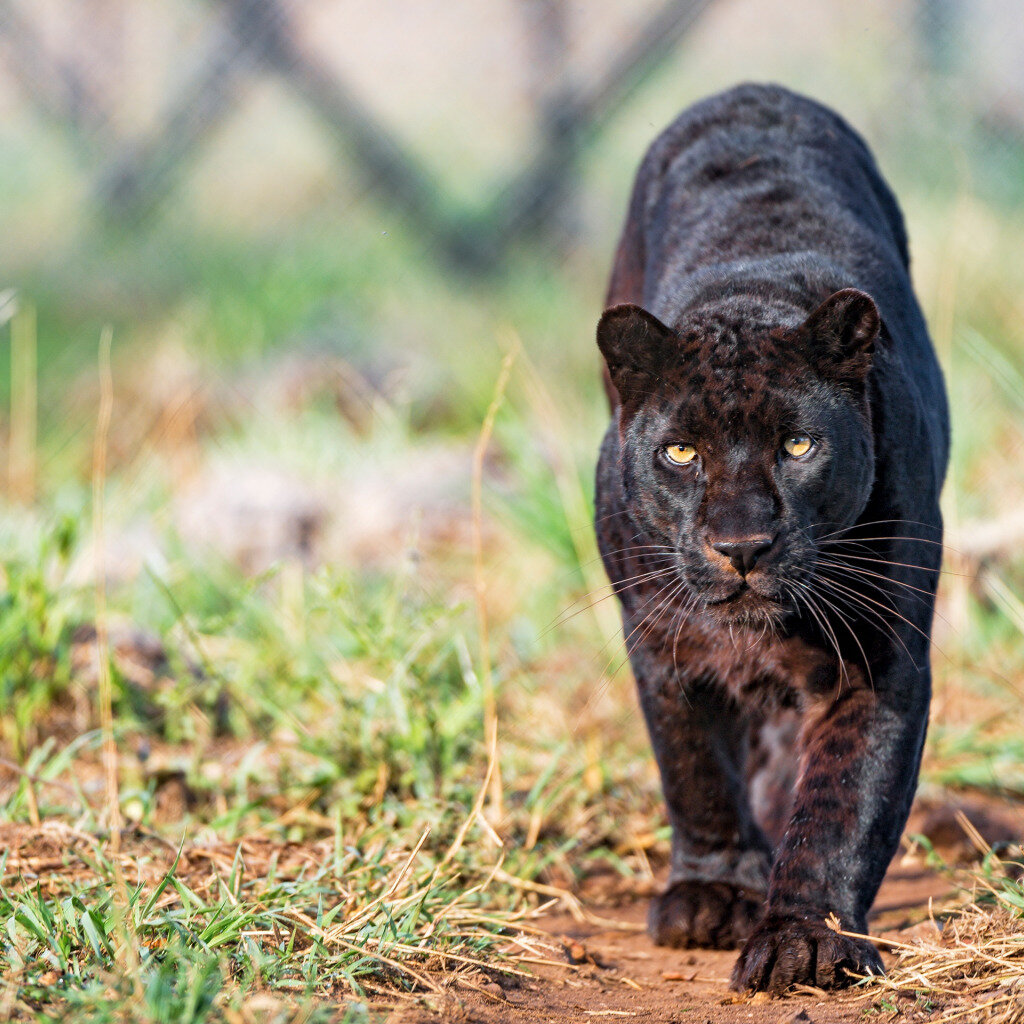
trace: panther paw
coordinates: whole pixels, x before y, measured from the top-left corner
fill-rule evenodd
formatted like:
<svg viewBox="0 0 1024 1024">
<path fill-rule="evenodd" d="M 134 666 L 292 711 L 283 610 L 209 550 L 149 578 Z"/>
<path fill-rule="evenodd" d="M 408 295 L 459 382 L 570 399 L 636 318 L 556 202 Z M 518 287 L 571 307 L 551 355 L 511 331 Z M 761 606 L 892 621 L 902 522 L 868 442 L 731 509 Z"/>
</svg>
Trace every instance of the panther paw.
<svg viewBox="0 0 1024 1024">
<path fill-rule="evenodd" d="M 729 883 L 680 880 L 670 884 L 664 893 L 652 900 L 648 917 L 648 928 L 655 944 L 676 947 L 736 948 L 747 938 L 763 911 L 763 897 L 745 891 Z"/>
<path fill-rule="evenodd" d="M 870 942 L 841 935 L 820 920 L 769 914 L 749 937 L 733 970 L 731 986 L 736 991 L 766 991 L 772 995 L 780 995 L 794 984 L 807 984 L 822 988 L 839 988 L 853 983 L 859 976 L 884 974 L 884 966 L 876 949 Z"/>
</svg>

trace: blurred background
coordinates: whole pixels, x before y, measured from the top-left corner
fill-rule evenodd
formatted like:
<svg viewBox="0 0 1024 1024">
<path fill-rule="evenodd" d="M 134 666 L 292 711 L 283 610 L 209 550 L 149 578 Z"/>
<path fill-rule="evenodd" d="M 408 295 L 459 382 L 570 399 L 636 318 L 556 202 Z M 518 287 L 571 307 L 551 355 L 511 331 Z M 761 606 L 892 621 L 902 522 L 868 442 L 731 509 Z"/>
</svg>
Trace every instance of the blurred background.
<svg viewBox="0 0 1024 1024">
<path fill-rule="evenodd" d="M 1018 245 L 1024 223 L 1024 20 L 1009 0 L 773 3 L 766 0 L 674 0 L 633 4 L 532 0 L 445 3 L 274 0 L 2 1 L 0 19 L 0 464 L 6 471 L 0 532 L 7 556 L 38 569 L 40 586 L 68 597 L 66 636 L 49 624 L 69 687 L 73 629 L 89 622 L 97 556 L 128 635 L 220 633 L 242 587 L 275 622 L 317 571 L 342 574 L 351 593 L 410 580 L 440 606 L 470 600 L 471 455 L 505 355 L 516 359 L 483 470 L 487 568 L 498 639 L 536 690 L 551 664 L 555 721 L 563 720 L 568 692 L 589 712 L 599 703 L 632 735 L 637 724 L 621 661 L 592 653 L 615 648 L 616 614 L 607 600 L 581 615 L 603 582 L 589 526 L 592 464 L 606 419 L 593 333 L 634 172 L 648 142 L 687 104 L 740 80 L 779 81 L 835 107 L 867 137 L 908 216 L 915 282 L 953 392 L 955 457 L 945 499 L 952 560 L 937 637 L 945 652 L 934 742 L 947 735 L 987 785 L 996 783 L 992 748 L 970 702 L 970 683 L 999 698 L 1016 691 L 1024 658 L 1019 542 L 1024 538 L 1024 265 Z M 113 416 L 103 438 L 105 504 L 101 555 L 92 532 L 102 337 L 112 345 Z M 16 614 L 5 654 L 9 696 L 39 658 L 21 648 Z M 23 752 L 30 737 L 9 723 L 8 741 Z M 572 718 L 568 735 L 605 734 Z M 291 686 L 296 675 L 286 657 L 277 674 Z M 1024 759 L 1009 767 L 1024 786 Z"/>
<path fill-rule="evenodd" d="M 152 829 L 194 825 L 227 840 L 258 826 L 298 841 L 360 819 L 366 835 L 418 835 L 426 814 L 440 837 L 474 799 L 487 759 L 483 720 L 500 721 L 499 774 L 488 801 L 493 827 L 517 840 L 509 871 L 550 884 L 573 884 L 599 860 L 616 876 L 651 879 L 667 850 L 656 782 L 590 529 L 591 474 L 607 416 L 593 336 L 634 173 L 648 143 L 688 103 L 742 80 L 777 81 L 832 105 L 865 136 L 907 214 L 915 283 L 952 392 L 954 459 L 944 498 L 950 541 L 936 633 L 936 695 L 922 793 L 950 787 L 1006 797 L 1024 793 L 1024 558 L 1024 20 L 1016 0 L 472 0 L 74 0 L 0 0 L 0 755 L 22 771 L 0 772 L 0 806 L 9 820 L 31 822 L 91 811 L 102 825 L 96 621 L 108 605 L 122 814 Z M 61 789 L 35 790 L 25 772 L 77 786 L 78 804 Z M 486 411 L 497 395 L 493 436 L 477 446 Z M 472 515 L 475 449 L 483 512 Z M 112 406 L 101 403 L 109 345 Z"/>
<path fill-rule="evenodd" d="M 687 103 L 742 79 L 779 81 L 833 105 L 864 133 L 907 210 L 916 281 L 946 366 L 1018 353 L 1022 265 L 1013 248 L 1024 192 L 1024 23 L 1009 0 L 793 3 L 739 0 L 580 4 L 562 0 L 439 4 L 285 0 L 5 2 L 0 5 L 0 288 L 11 359 L 0 360 L 0 440 L 8 467 L 8 500 L 46 500 L 91 462 L 95 366 L 100 331 L 111 328 L 119 401 L 113 433 L 114 464 L 155 448 L 176 463 L 167 484 L 177 491 L 205 467 L 204 437 L 228 420 L 267 422 L 282 406 L 330 396 L 348 427 L 317 453 L 281 444 L 280 458 L 299 474 L 353 454 L 380 398 L 416 433 L 452 440 L 478 425 L 511 333 L 517 335 L 564 417 L 580 456 L 593 451 L 603 419 L 592 333 L 635 168 L 649 140 Z M 995 482 L 984 475 L 984 460 L 959 459 L 958 513 L 991 513 L 992 487 L 1012 492 L 1009 452 Z M 957 420 L 962 455 L 984 403 L 973 380 Z M 388 480 L 400 491 L 419 461 Z"/>
</svg>

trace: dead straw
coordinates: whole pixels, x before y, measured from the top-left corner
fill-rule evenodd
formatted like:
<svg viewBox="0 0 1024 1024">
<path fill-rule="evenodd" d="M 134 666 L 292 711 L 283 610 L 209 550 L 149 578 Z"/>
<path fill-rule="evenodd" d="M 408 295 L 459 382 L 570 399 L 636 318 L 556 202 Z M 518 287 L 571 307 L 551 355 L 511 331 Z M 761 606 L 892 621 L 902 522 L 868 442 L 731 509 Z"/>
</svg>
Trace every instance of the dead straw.
<svg viewBox="0 0 1024 1024">
<path fill-rule="evenodd" d="M 17 308 L 11 319 L 11 375 L 10 398 L 9 482 L 10 495 L 16 500 L 27 504 L 33 501 L 36 495 L 38 455 L 37 451 L 38 413 L 37 334 L 35 310 L 30 306 Z"/>
<path fill-rule="evenodd" d="M 489 645 L 489 635 L 486 599 L 486 577 L 484 569 L 482 515 L 482 480 L 485 457 L 492 434 L 495 420 L 502 403 L 519 346 L 515 344 L 507 352 L 503 359 L 491 401 L 485 415 L 473 453 L 472 492 L 472 528 L 475 590 L 479 637 L 479 653 L 484 699 L 484 714 L 485 736 L 489 753 L 487 773 L 490 785 L 490 798 L 495 817 L 499 820 L 503 817 L 503 791 L 500 769 L 497 758 L 498 740 L 498 722 Z M 469 822 L 478 818 L 479 809 L 475 806 Z"/>
<path fill-rule="evenodd" d="M 910 942 L 871 937 L 843 930 L 838 933 L 854 938 L 869 939 L 894 951 L 897 961 L 886 976 L 870 979 L 861 998 L 870 998 L 882 989 L 912 1003 L 900 1003 L 908 1020 L 984 1022 L 994 1024 L 1024 1024 L 1024 921 L 1015 909 L 1004 906 L 991 907 L 972 902 L 953 913 L 933 936 Z M 996 892 L 989 881 L 980 879 L 990 891 Z"/>
<path fill-rule="evenodd" d="M 110 839 L 110 854 L 116 860 L 120 852 L 121 820 L 119 798 L 117 749 L 114 734 L 112 688 L 106 592 L 105 497 L 109 432 L 113 405 L 113 387 L 111 367 L 112 330 L 106 327 L 101 336 L 99 350 L 99 370 L 100 398 L 94 444 L 92 481 L 96 620 L 96 648 L 99 689 L 99 713 L 102 737 L 106 788 L 106 808 Z"/>
</svg>

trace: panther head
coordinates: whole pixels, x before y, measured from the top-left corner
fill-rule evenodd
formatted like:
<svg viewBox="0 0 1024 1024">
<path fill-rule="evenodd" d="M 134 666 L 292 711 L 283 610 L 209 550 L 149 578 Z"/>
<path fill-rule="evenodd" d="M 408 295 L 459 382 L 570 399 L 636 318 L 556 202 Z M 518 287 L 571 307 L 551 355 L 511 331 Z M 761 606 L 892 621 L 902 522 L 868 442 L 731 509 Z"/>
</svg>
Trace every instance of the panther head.
<svg viewBox="0 0 1024 1024">
<path fill-rule="evenodd" d="M 697 601 L 722 621 L 753 624 L 777 620 L 796 606 L 795 593 L 816 565 L 817 540 L 853 524 L 867 505 L 874 475 L 874 453 L 868 380 L 881 323 L 876 303 L 862 291 L 848 288 L 830 295 L 809 317 L 790 306 L 747 295 L 727 297 L 684 313 L 671 328 L 635 304 L 607 309 L 598 325 L 597 340 L 619 399 L 620 465 L 627 512 L 638 532 L 672 550 L 677 568 Z"/>
</svg>

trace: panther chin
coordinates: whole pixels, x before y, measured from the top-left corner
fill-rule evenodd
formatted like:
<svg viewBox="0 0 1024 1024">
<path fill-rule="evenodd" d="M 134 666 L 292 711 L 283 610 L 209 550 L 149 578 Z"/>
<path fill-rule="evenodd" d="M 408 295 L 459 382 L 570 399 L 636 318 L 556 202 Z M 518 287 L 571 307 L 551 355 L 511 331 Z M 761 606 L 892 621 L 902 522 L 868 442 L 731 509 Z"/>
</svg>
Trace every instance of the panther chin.
<svg viewBox="0 0 1024 1024">
<path fill-rule="evenodd" d="M 790 610 L 785 602 L 774 596 L 761 592 L 744 579 L 727 595 L 713 597 L 705 600 L 705 610 L 717 622 L 726 626 L 762 630 L 776 626 L 780 623 Z"/>
</svg>

